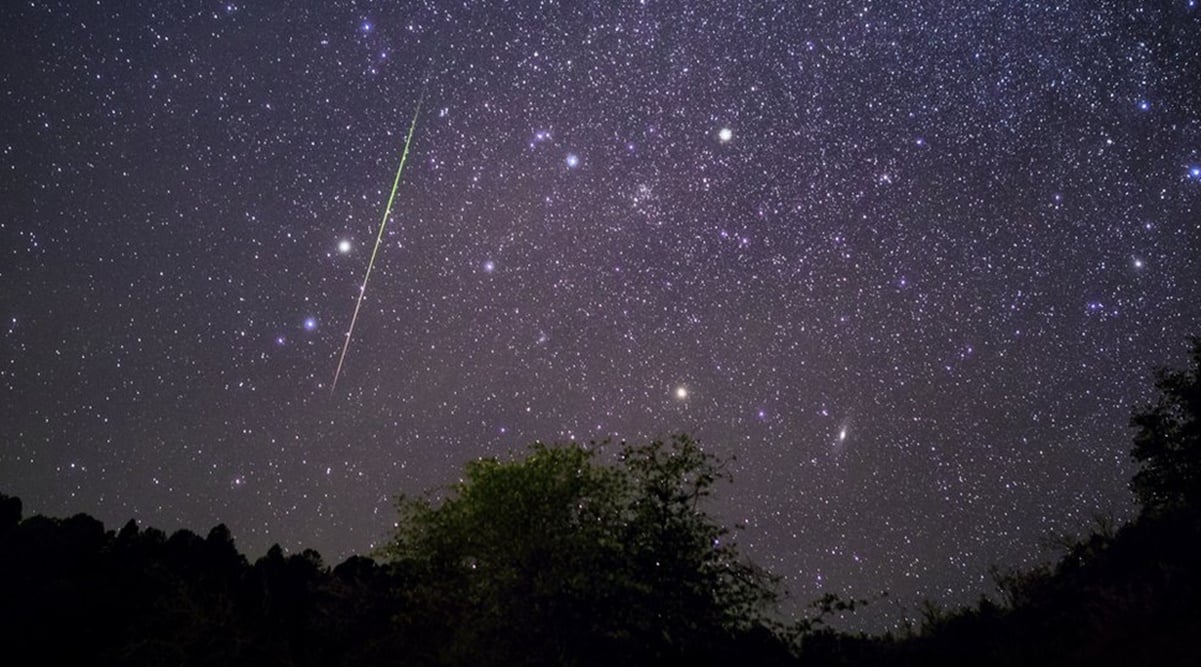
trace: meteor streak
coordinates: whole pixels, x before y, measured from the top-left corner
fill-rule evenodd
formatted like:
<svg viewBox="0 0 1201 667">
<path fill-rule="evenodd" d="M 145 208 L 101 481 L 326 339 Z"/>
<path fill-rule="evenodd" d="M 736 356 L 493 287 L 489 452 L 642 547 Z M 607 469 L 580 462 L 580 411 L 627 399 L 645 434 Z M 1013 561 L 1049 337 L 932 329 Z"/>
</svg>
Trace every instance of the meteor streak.
<svg viewBox="0 0 1201 667">
<path fill-rule="evenodd" d="M 374 247 L 360 289 L 356 304 L 331 385 L 331 395 L 334 393 L 351 340 L 354 328 L 363 302 L 368 281 L 370 276 L 381 244 L 385 229 L 393 204 L 407 158 L 423 100 L 424 94 L 419 99 L 406 137 L 403 150 L 379 228 Z"/>
</svg>

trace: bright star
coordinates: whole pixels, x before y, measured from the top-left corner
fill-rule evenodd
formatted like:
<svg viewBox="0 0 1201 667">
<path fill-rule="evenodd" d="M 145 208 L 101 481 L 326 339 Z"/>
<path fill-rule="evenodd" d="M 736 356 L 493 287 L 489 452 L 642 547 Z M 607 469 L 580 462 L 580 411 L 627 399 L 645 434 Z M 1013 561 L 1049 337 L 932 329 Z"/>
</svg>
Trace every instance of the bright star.
<svg viewBox="0 0 1201 667">
<path fill-rule="evenodd" d="M 486 260 L 483 265 L 483 270 L 487 273 L 491 273 L 496 269 L 495 263 L 491 260 Z"/>
<path fill-rule="evenodd" d="M 718 135 L 720 142 L 725 143 L 731 141 L 733 137 L 733 130 L 727 127 L 724 127 L 719 130 Z"/>
<path fill-rule="evenodd" d="M 678 386 L 675 390 L 675 397 L 679 400 L 686 400 L 689 396 L 689 392 L 687 388 L 683 386 Z"/>
<path fill-rule="evenodd" d="M 568 153 L 565 160 L 566 164 L 569 168 L 577 168 L 580 162 L 580 158 L 576 154 L 572 153 Z"/>
<path fill-rule="evenodd" d="M 303 321 L 303 326 L 306 331 L 314 331 L 317 327 L 317 320 L 313 317 L 308 317 Z"/>
<path fill-rule="evenodd" d="M 344 239 L 338 242 L 338 253 L 345 254 L 349 253 L 352 248 L 352 245 L 350 241 Z"/>
</svg>

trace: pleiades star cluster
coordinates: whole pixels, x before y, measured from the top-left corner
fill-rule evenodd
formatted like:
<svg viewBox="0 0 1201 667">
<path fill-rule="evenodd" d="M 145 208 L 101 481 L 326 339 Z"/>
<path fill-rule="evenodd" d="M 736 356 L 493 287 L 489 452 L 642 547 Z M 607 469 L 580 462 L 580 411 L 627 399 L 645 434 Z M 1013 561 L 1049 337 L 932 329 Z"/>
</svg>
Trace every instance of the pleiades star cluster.
<svg viewBox="0 0 1201 667">
<path fill-rule="evenodd" d="M 1184 363 L 1185 335 L 1201 332 L 1201 14 L 1191 0 L 1072 2 L 354 2 L 68 1 L 3 3 L 0 28 L 0 491 L 24 498 L 27 513 L 90 513 L 115 527 L 130 518 L 169 530 L 227 524 L 252 559 L 273 543 L 318 549 L 330 563 L 383 542 L 393 527 L 392 498 L 455 483 L 466 460 L 517 453 L 530 441 L 636 440 L 686 431 L 725 459 L 734 478 L 712 505 L 751 557 L 783 577 L 798 606 L 828 591 L 863 598 L 889 591 L 864 623 L 882 629 L 912 615 L 921 599 L 963 603 L 990 589 L 989 564 L 1023 568 L 1056 555 L 1047 538 L 1088 532 L 1096 515 L 1132 516 L 1129 410 L 1150 397 L 1153 366 Z M 330 387 L 410 121 L 421 100 L 412 146 L 336 391 Z"/>
</svg>

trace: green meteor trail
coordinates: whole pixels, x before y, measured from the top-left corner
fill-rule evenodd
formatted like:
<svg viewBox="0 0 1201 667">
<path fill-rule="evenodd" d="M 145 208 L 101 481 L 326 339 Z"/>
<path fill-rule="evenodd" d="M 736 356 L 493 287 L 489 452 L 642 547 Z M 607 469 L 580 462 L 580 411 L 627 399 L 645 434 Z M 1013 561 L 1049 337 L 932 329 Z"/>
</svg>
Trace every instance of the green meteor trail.
<svg viewBox="0 0 1201 667">
<path fill-rule="evenodd" d="M 379 228 L 373 250 L 361 285 L 359 294 L 331 385 L 331 395 L 335 390 L 351 340 L 354 328 L 363 302 L 368 281 L 372 271 L 382 240 L 387 222 L 389 218 L 413 137 L 424 95 L 418 100 L 415 110 L 405 141 L 403 150 Z"/>
</svg>

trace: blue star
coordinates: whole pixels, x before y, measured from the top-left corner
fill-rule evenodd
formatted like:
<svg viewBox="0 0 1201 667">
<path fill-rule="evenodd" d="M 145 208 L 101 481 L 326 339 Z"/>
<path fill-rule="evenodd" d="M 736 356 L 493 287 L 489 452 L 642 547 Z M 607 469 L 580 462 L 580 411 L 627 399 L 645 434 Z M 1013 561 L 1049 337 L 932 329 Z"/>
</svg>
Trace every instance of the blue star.
<svg viewBox="0 0 1201 667">
<path fill-rule="evenodd" d="M 572 153 L 568 153 L 565 159 L 566 164 L 568 167 L 573 169 L 579 166 L 580 162 L 580 158 L 576 154 Z"/>
<path fill-rule="evenodd" d="M 303 323 L 303 326 L 306 331 L 312 331 L 316 330 L 317 326 L 317 321 L 315 317 L 306 317 Z"/>
</svg>

